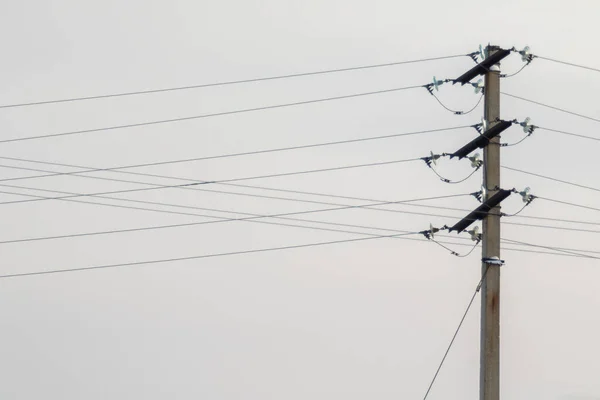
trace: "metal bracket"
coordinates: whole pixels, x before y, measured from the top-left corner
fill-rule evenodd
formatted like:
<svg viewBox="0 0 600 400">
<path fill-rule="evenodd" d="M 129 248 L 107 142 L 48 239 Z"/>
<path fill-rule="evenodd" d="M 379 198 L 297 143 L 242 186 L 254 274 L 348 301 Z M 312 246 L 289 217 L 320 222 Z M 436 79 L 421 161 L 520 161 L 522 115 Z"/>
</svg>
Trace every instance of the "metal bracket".
<svg viewBox="0 0 600 400">
<path fill-rule="evenodd" d="M 505 264 L 505 261 L 500 259 L 496 256 L 492 256 L 494 257 L 486 257 L 482 258 L 482 262 L 488 265 L 494 265 L 501 266 Z"/>
</svg>

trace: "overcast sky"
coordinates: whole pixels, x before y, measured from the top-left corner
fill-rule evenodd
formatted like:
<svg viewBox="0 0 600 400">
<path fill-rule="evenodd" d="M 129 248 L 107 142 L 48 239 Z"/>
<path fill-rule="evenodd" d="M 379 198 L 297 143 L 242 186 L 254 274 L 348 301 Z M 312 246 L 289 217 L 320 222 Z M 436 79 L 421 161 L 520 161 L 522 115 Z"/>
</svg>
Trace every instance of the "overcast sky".
<svg viewBox="0 0 600 400">
<path fill-rule="evenodd" d="M 0 280 L 0 398 L 5 399 L 328 399 L 421 399 L 480 278 L 480 249 L 461 259 L 433 243 L 385 238 L 335 245 Z M 598 1 L 400 1 L 382 0 L 226 1 L 4 0 L 0 2 L 0 33 L 4 39 L 0 67 L 0 105 L 183 86 L 470 53 L 488 42 L 508 48 L 530 46 L 534 54 L 599 67 L 597 48 L 599 5 Z M 459 117 L 443 109 L 424 88 L 257 112 L 0 144 L 0 156 L 100 168 L 183 159 L 476 124 L 482 119 L 482 104 L 473 113 Z M 600 330 L 599 260 L 505 250 L 502 254 L 501 337 L 501 394 L 503 399 L 600 399 L 598 355 Z M 390 235 L 395 230 L 414 232 L 459 221 L 467 212 L 397 205 L 384 207 L 403 213 L 358 209 L 302 215 L 298 218 L 377 228 L 354 228 L 271 219 L 267 221 L 357 232 L 344 233 L 242 221 L 52 240 L 0 243 L 1 275 L 193 256 L 368 237 L 359 233 Z M 75 102 L 0 109 L 0 140 L 161 120 L 425 84 L 433 78 L 456 78 L 475 64 L 467 56 L 431 62 L 280 80 Z M 0 205 L 0 241 L 210 221 L 193 213 L 229 218 L 322 209 L 331 206 L 207 191 L 212 190 L 358 206 L 362 201 L 208 184 L 199 190 L 165 189 L 118 194 L 118 198 L 174 204 L 189 208 L 151 205 L 87 197 L 85 201 L 186 213 L 178 214 L 51 200 Z M 469 128 L 309 149 L 137 168 L 130 171 L 201 180 L 218 180 L 423 157 L 431 152 L 453 152 L 478 134 Z M 480 189 L 481 172 L 457 186 L 442 183 L 421 161 L 239 182 L 248 185 L 387 201 L 470 193 Z M 599 188 L 598 142 L 539 130 L 519 146 L 502 148 L 502 165 Z M 599 251 L 600 213 L 538 199 L 516 217 L 503 219 L 502 238 L 549 246 Z M 600 74 L 538 59 L 515 77 L 502 80 L 502 91 L 600 119 Z M 479 392 L 479 301 L 478 297 L 428 398 L 448 400 L 476 399 Z M 47 197 L 142 188 L 148 185 L 64 176 L 0 182 L 0 191 Z M 531 117 L 536 125 L 600 138 L 598 123 L 504 96 L 500 114 L 506 119 Z M 597 207 L 599 192 L 502 169 L 503 188 L 529 188 L 538 196 Z M 479 100 L 470 87 L 442 85 L 438 96 L 449 108 L 468 110 Z M 6 167 L 23 167 L 66 173 L 80 169 L 1 159 L 0 179 L 45 174 Z M 437 167 L 441 174 L 456 181 L 471 173 L 468 162 L 441 160 Z M 164 185 L 182 184 L 181 180 L 101 172 L 87 175 Z M 478 205 L 476 198 L 467 196 L 418 203 L 470 211 Z M 501 65 L 504 73 L 516 72 L 523 63 L 515 53 Z M 514 213 L 523 205 L 518 195 L 503 202 L 503 212 Z M 514 143 L 524 137 L 520 127 L 512 127 L 501 138 Z M 589 221 L 588 225 L 526 218 L 530 216 Z M 453 239 L 450 248 L 463 254 L 469 241 Z M 2 192 L 0 203 L 32 199 Z M 548 251 L 504 243 L 505 248 Z"/>
</svg>

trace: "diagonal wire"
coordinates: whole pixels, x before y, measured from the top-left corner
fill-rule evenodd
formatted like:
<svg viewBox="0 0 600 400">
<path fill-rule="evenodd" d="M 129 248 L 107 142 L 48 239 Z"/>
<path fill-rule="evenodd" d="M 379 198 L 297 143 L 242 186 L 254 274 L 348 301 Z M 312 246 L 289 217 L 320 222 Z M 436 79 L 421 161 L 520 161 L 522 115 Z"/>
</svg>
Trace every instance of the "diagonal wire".
<svg viewBox="0 0 600 400">
<path fill-rule="evenodd" d="M 546 104 L 515 95 L 504 92 L 501 92 L 503 95 L 511 97 L 538 105 L 558 111 L 579 117 L 597 122 L 600 122 L 600 119 L 595 118 L 581 114 L 570 111 L 557 107 Z"/>
<path fill-rule="evenodd" d="M 541 199 L 548 201 L 557 203 L 576 207 L 596 211 L 600 211 L 600 208 L 597 208 L 589 206 L 574 203 L 553 199 L 537 196 L 535 197 Z M 556 227 L 558 228 L 556 229 L 561 229 L 561 228 Z M 562 229 L 566 229 L 567 228 L 562 228 Z"/>
<path fill-rule="evenodd" d="M 575 67 L 592 71 L 596 72 L 600 72 L 600 69 L 586 66 L 578 64 L 568 62 L 555 59 L 536 55 L 533 57 L 549 61 L 566 65 Z"/>
<path fill-rule="evenodd" d="M 426 400 L 432 388 L 443 365 L 456 338 L 470 309 L 478 292 L 479 292 L 482 284 L 486 276 L 490 266 L 487 266 L 472 296 L 462 317 L 445 353 L 444 354 L 440 363 L 425 394 L 423 400 Z"/>
<path fill-rule="evenodd" d="M 501 166 L 501 168 L 521 173 L 529 175 L 538 177 L 549 180 L 565 184 L 581 188 L 595 191 L 600 192 L 600 189 L 571 182 L 539 174 L 526 171 L 519 169 L 506 166 Z"/>
<path fill-rule="evenodd" d="M 333 206 L 347 206 L 347 204 L 320 201 L 286 197 L 272 196 L 228 191 L 207 189 L 197 186 L 167 186 L 173 188 L 231 195 L 297 202 Z M 69 195 L 70 196 L 52 197 L 36 196 L 4 191 L 0 192 L 4 194 L 25 196 L 45 200 L 62 200 L 66 198 L 80 197 L 85 194 L 23 186 L 0 184 L 0 187 L 6 187 L 25 190 L 32 190 Z M 325 197 L 338 198 L 356 201 L 374 202 L 379 203 L 389 202 L 388 200 L 384 200 L 309 192 L 244 185 L 228 184 L 228 185 L 259 189 L 297 193 Z M 167 203 L 131 199 L 94 194 L 87 196 L 113 200 L 165 206 L 206 210 L 204 208 Z M 505 222 L 506 225 L 514 225 L 550 229 L 595 233 L 600 233 L 600 231 L 543 225 Z M 459 218 L 455 216 L 425 213 L 365 206 L 362 208 L 380 211 L 448 218 Z M 520 218 L 534 219 L 590 225 L 600 225 L 598 222 L 554 218 L 534 216 L 516 216 Z M 402 203 L 407 206 L 466 212 L 471 211 L 466 209 L 420 204 Z M 162 211 L 160 210 L 93 202 L 77 201 L 80 203 L 100 205 L 113 207 L 134 209 L 146 211 Z M 434 197 L 420 200 L 466 196 L 473 194 L 460 194 Z M 165 189 L 165 186 L 136 181 L 116 180 L 126 182 L 150 185 Z M 113 180 L 107 178 L 78 175 L 78 177 L 87 178 Z M 131 192 L 136 190 L 122 190 L 107 193 L 118 193 Z"/>
<path fill-rule="evenodd" d="M 14 195 L 44 199 L 57 199 L 63 201 L 67 201 L 95 205 L 154 212 L 159 212 L 181 215 L 204 216 L 202 215 L 157 209 L 120 205 L 116 204 L 92 202 L 67 198 L 52 198 L 41 196 L 10 192 L 0 191 L 0 193 Z M 165 206 L 192 209 L 217 211 L 200 207 L 132 199 L 95 195 L 92 197 L 121 201 Z M 460 217 L 450 215 L 426 213 L 376 207 L 364 206 L 360 208 L 371 210 L 386 212 L 455 219 Z M 510 225 L 532 227 L 544 229 L 550 229 L 592 233 L 600 233 L 598 230 L 593 230 L 544 225 L 520 223 L 514 222 L 505 222 L 504 225 Z M 82 195 L 77 193 L 37 188 L 25 187 L 6 185 L 0 185 L 14 188 L 47 192 L 75 195 Z M 349 206 L 346 204 L 312 201 L 308 200 L 279 198 L 278 199 L 344 207 Z M 403 205 L 419 207 L 429 207 L 438 209 L 455 210 L 454 208 L 423 205 L 421 204 L 402 203 Z M 223 192 L 230 194 L 256 197 L 258 195 L 245 194 L 247 193 Z M 459 194 L 455 195 L 441 196 L 444 197 L 472 196 L 470 194 Z M 537 218 L 549 220 L 555 220 L 550 218 L 524 216 L 521 218 Z M 579 223 L 581 221 L 560 220 L 556 221 Z M 377 200 L 362 199 L 366 201 L 375 201 Z M 434 199 L 432 198 L 426 198 L 421 200 Z M 478 220 L 478 217 L 472 220 Z"/>
<path fill-rule="evenodd" d="M 413 158 L 415 159 L 396 160 L 364 164 L 310 170 L 273 174 L 228 179 L 217 181 L 206 181 L 176 185 L 159 185 L 146 183 L 146 185 L 152 185 L 152 187 L 131 189 L 105 192 L 77 194 L 68 195 L 63 197 L 49 198 L 43 200 L 56 200 L 64 198 L 83 197 L 111 194 L 128 193 L 146 191 L 169 188 L 183 188 L 200 185 L 222 183 L 236 182 L 241 181 L 259 179 L 307 174 L 358 168 L 387 165 L 422 160 L 419 158 Z M 43 199 L 37 199 L 35 200 L 20 200 L 4 202 L 0 202 L 0 205 L 5 204 L 11 204 L 38 201 Z M 21 167 L 12 167 L 14 168 L 21 169 Z M 9 185 L 0 185 L 10 187 Z"/>
<path fill-rule="evenodd" d="M 192 190 L 231 195 L 244 196 L 277 200 L 326 205 L 345 206 L 344 204 L 311 200 L 294 198 L 273 196 L 217 190 L 205 189 L 198 186 L 166 186 L 137 181 L 132 181 L 80 175 L 75 175 L 84 178 L 110 180 L 141 184 L 154 186 L 158 188 L 174 188 L 186 190 Z M 233 184 L 224 184 L 238 187 L 296 193 L 324 197 L 338 198 L 356 201 L 379 202 L 384 202 L 383 200 L 309 192 L 256 186 Z M 172 204 L 104 196 L 95 193 L 93 197 L 105 198 L 113 200 L 178 207 L 191 208 L 198 208 L 196 207 L 184 206 Z M 533 216 L 516 216 L 520 218 L 534 219 L 590 225 L 600 225 L 596 222 Z M 585 232 L 595 233 L 599 233 L 600 231 L 530 224 L 512 223 L 506 222 L 507 225 L 515 225 L 549 229 L 554 229 Z M 71 197 L 82 196 L 84 194 L 78 193 L 50 190 L 32 187 L 0 184 L 0 186 L 26 190 L 33 190 L 63 194 L 67 194 Z M 398 210 L 364 207 L 380 211 L 394 212 L 450 218 L 458 218 L 453 216 L 434 214 L 428 214 Z M 457 211 L 469 211 L 471 210 L 457 208 L 405 203 L 407 206 L 438 209 Z M 118 206 L 110 204 L 87 202 L 82 202 L 88 204 L 93 204 L 126 208 L 139 209 L 135 207 Z M 30 196 L 40 199 L 61 199 L 66 197 L 56 198 L 37 196 Z M 4 191 L 0 193 L 15 195 L 21 195 L 23 194 Z M 115 191 L 109 193 L 121 193 L 135 191 L 137 190 L 127 190 L 123 191 Z M 467 196 L 472 194 L 458 194 L 444 197 Z M 188 179 L 171 177 L 173 179 L 187 180 Z M 151 209 L 142 209 L 140 210 L 156 211 Z M 12 167 L 18 169 L 26 169 L 28 168 Z M 206 181 L 197 181 L 202 183 Z"/>
<path fill-rule="evenodd" d="M 177 215 L 196 216 L 211 218 L 213 216 L 200 214 L 159 209 L 128 206 L 117 204 L 93 202 L 62 197 L 57 200 L 87 204 L 128 209 L 165 213 Z M 350 209 L 354 208 L 404 214 L 430 216 L 445 218 L 457 218 L 459 217 L 444 215 L 384 208 L 371 206 L 373 202 L 368 205 L 353 205 L 334 203 L 319 202 L 318 204 L 337 206 L 336 209 Z M 141 200 L 106 196 L 96 195 L 93 198 L 97 198 L 144 204 L 155 205 L 205 211 L 224 212 L 230 212 L 228 211 L 202 207 Z M 43 196 L 11 192 L 4 191 L 0 191 L 0 193 L 41 199 L 56 199 Z M 19 188 L 47 192 L 77 195 L 77 193 L 35 188 L 15 187 Z M 286 215 L 309 213 L 307 210 L 301 212 L 289 213 L 267 216 L 270 217 L 279 217 Z M 396 202 L 382 202 L 378 204 L 393 204 L 391 203 L 410 205 L 401 201 Z M 441 196 L 441 198 L 464 196 L 469 195 L 450 195 L 448 196 Z M 435 198 L 424 198 L 411 200 L 429 200 Z M 550 228 L 546 226 L 539 226 L 541 227 Z M 599 233 L 600 231 L 590 231 Z M 311 212 L 320 212 L 317 210 Z M 334 209 L 326 209 L 331 211 Z"/>
<path fill-rule="evenodd" d="M 454 55 L 421 59 L 368 65 L 317 71 L 282 75 L 267 77 L 228 81 L 168 88 L 144 90 L 92 96 L 77 97 L 62 99 L 0 105 L 0 109 L 5 108 L 10 108 L 59 103 L 71 102 L 88 100 L 129 96 L 157 93 L 186 90 L 231 85 L 283 79 L 343 72 L 368 69 L 385 67 L 440 60 L 463 57 L 468 55 L 462 54 L 460 55 Z"/>
<path fill-rule="evenodd" d="M 423 87 L 423 85 L 416 85 L 375 91 L 358 93 L 347 95 L 338 96 L 316 99 L 288 103 L 241 109 L 205 114 L 168 119 L 151 121 L 129 124 L 74 131 L 23 137 L 0 140 L 0 143 L 5 143 L 30 140 L 72 135 L 130 128 L 193 120 L 214 117 L 274 109 L 310 104 L 374 95 L 395 92 Z"/>
<path fill-rule="evenodd" d="M 88 168 L 70 164 L 51 162 L 45 162 L 34 160 L 4 156 L 0 156 L 0 159 L 25 162 L 36 163 L 74 168 L 83 168 L 83 171 L 79 171 L 60 173 L 55 173 L 47 175 L 30 176 L 4 179 L 0 181 L 29 179 L 49 177 L 63 175 L 74 175 L 86 173 L 101 172 L 112 172 L 129 173 L 120 170 L 162 165 L 192 162 L 252 155 L 311 148 L 352 143 L 359 142 L 392 138 L 437 132 L 469 128 L 469 124 L 455 127 L 425 130 L 386 135 L 343 140 L 317 143 L 295 146 L 267 149 L 253 151 L 233 153 L 182 159 L 162 161 L 105 168 Z M 177 179 L 169 176 L 153 175 L 148 174 L 147 176 Z M 138 175 L 147 175 L 140 173 L 132 173 Z"/>
<path fill-rule="evenodd" d="M 547 246 L 540 245 L 529 243 L 518 241 L 508 239 L 504 239 L 506 242 L 516 244 L 520 244 L 520 245 L 533 247 L 542 248 L 555 251 L 562 252 L 568 254 L 587 258 L 596 259 L 600 260 L 600 257 L 584 254 L 577 252 L 562 249 L 562 248 Z"/>
<path fill-rule="evenodd" d="M 72 238 L 146 231 L 201 225 L 209 223 L 214 223 L 215 221 L 202 222 L 196 222 L 142 227 L 114 230 L 78 233 L 41 237 L 34 237 L 0 241 L 0 245 L 7 244 Z M 401 233 L 407 233 L 410 231 L 380 227 L 366 226 L 362 225 L 339 223 L 329 221 L 315 220 L 300 218 L 285 217 L 284 215 L 300 214 L 305 213 L 320 212 L 326 210 L 317 210 L 306 212 L 289 213 L 273 215 L 261 215 L 235 211 L 198 208 L 205 210 L 233 214 L 251 215 L 262 218 L 271 218 L 304 223 L 312 223 L 338 227 L 374 230 Z M 359 234 L 369 236 L 378 236 L 372 233 L 351 231 L 293 224 L 259 221 L 249 218 L 228 218 L 232 221 L 241 221 L 256 222 L 265 224 L 308 229 L 323 231 L 353 234 Z M 506 248 L 503 250 L 566 256 L 579 257 L 577 254 L 565 254 L 549 252 L 542 252 L 511 248 Z M 600 253 L 599 251 L 564 248 L 554 248 L 556 251 L 563 250 L 574 252 Z M 208 218 L 216 218 L 224 221 L 225 217 L 220 217 L 209 215 L 176 212 L 180 214 Z M 436 241 L 436 244 L 446 244 L 458 246 L 470 246 L 467 244 L 461 243 Z M 461 236 L 456 237 L 448 235 L 437 235 L 438 237 L 467 240 L 470 240 Z M 111 205 L 109 204 L 95 203 L 73 200 L 65 200 L 76 202 L 100 205 Z M 471 254 L 478 245 L 477 242 L 468 253 L 458 257 L 465 257 Z M 415 239 L 402 237 L 397 239 L 421 241 L 425 242 L 427 239 Z M 161 212 L 163 210 L 157 210 L 147 209 L 150 211 L 157 211 Z"/>
<path fill-rule="evenodd" d="M 81 272 L 95 270 L 149 265 L 212 258 L 246 254 L 278 251 L 294 249 L 314 247 L 379 239 L 386 238 L 401 238 L 405 236 L 420 234 L 420 232 L 408 232 L 410 233 L 401 234 L 374 236 L 332 241 L 311 243 L 285 246 L 218 253 L 163 259 L 147 260 L 124 263 L 99 265 L 95 266 L 84 267 L 19 273 L 0 275 L 0 279 L 14 278 L 31 276 L 52 275 L 73 272 Z M 463 316 L 448 348 L 424 398 L 425 400 L 431 388 L 461 327 L 487 272 L 487 269 Z M 555 255 L 560 255 L 562 254 L 538 251 L 530 251 L 519 249 L 508 249 L 506 250 Z M 575 255 L 563 254 L 566 256 L 578 257 L 582 257 L 585 255 Z M 413 239 L 425 242 L 427 240 Z"/>
<path fill-rule="evenodd" d="M 57 274 L 72 272 L 77 272 L 94 270 L 147 265 L 154 264 L 160 264 L 183 261 L 203 259 L 237 255 L 277 251 L 313 247 L 336 244 L 357 242 L 377 239 L 398 237 L 419 234 L 419 232 L 410 232 L 410 233 L 357 238 L 350 239 L 292 245 L 277 247 L 265 248 L 237 251 L 220 253 L 216 253 L 164 259 L 159 259 L 139 261 L 125 263 L 109 264 L 85 267 L 64 269 L 58 269 L 34 272 L 30 272 L 0 275 L 0 279 L 15 278 L 29 276 Z"/>
<path fill-rule="evenodd" d="M 600 141 L 600 138 L 583 135 L 559 130 L 542 127 L 536 126 L 537 129 L 545 130 L 548 131 L 567 135 L 582 138 L 596 141 Z"/>
</svg>

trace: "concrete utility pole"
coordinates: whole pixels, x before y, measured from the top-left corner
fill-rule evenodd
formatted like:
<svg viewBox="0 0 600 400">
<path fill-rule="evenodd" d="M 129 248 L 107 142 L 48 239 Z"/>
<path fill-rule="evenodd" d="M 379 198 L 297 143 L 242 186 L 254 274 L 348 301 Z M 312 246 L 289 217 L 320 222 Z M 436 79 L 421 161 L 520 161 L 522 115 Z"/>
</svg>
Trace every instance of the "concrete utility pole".
<svg viewBox="0 0 600 400">
<path fill-rule="evenodd" d="M 499 373 L 500 361 L 499 357 L 500 343 L 500 265 L 484 263 L 482 265 L 482 273 L 483 279 L 481 289 L 482 308 L 481 313 L 480 378 L 480 400 L 499 400 Z M 484 172 L 483 183 L 487 193 L 483 200 L 487 200 L 496 193 L 500 186 L 500 136 L 495 136 L 483 150 Z M 484 116 L 490 128 L 497 124 L 500 117 L 500 72 L 499 63 L 489 68 L 485 75 Z M 483 259 L 494 257 L 500 258 L 500 205 L 496 205 L 483 219 L 482 239 Z M 494 54 L 498 49 L 494 46 L 488 46 L 488 57 Z"/>
</svg>

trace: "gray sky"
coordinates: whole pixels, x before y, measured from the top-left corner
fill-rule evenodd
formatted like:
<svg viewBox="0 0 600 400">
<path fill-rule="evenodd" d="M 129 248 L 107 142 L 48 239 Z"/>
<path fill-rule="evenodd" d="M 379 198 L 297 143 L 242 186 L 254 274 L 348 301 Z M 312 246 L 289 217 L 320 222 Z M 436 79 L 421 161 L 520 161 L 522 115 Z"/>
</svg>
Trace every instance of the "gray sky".
<svg viewBox="0 0 600 400">
<path fill-rule="evenodd" d="M 479 250 L 467 258 L 455 258 L 434 243 L 381 239 L 347 244 L 96 271 L 8 279 L 0 281 L 0 397 L 4 399 L 349 399 L 421 399 L 479 279 Z M 598 1 L 420 2 L 333 0 L 277 1 L 18 1 L 0 1 L 0 29 L 3 39 L 0 104 L 172 87 L 467 53 L 488 42 L 506 47 L 530 45 L 535 54 L 598 67 Z M 150 126 L 3 144 L 0 155 L 102 168 L 474 124 L 480 121 L 482 108 L 464 117 L 443 110 L 424 89 L 273 110 Z M 600 327 L 597 260 L 505 251 L 502 275 L 501 393 L 507 399 L 600 399 L 597 356 Z M 455 78 L 474 64 L 466 58 L 292 79 L 72 103 L 0 109 L 1 139 L 6 139 L 188 116 L 427 83 L 432 77 Z M 357 238 L 361 235 L 241 222 L 25 243 L 1 244 L 2 274 L 112 264 Z M 420 157 L 433 152 L 452 152 L 477 135 L 474 130 L 467 129 L 304 150 L 142 168 L 135 171 L 205 180 L 213 180 Z M 386 200 L 400 200 L 478 191 L 481 174 L 459 185 L 445 185 L 420 162 L 241 182 L 251 185 Z M 57 201 L 3 204 L 0 241 L 27 238 L 202 221 L 206 218 Z M 502 164 L 598 188 L 598 143 L 540 130 L 520 145 L 503 149 Z M 502 81 L 502 90 L 599 118 L 600 74 L 537 59 L 518 76 Z M 241 218 L 242 213 L 273 214 L 324 208 L 328 206 L 188 190 L 168 189 L 118 195 L 122 198 L 230 210 L 203 214 Z M 478 397 L 479 304 L 476 300 L 429 399 L 474 399 Z M 413 231 L 455 222 L 466 212 L 399 206 L 387 208 L 453 216 L 448 218 L 355 209 L 304 216 L 323 221 Z M 507 119 L 531 117 L 536 125 L 599 137 L 597 123 L 503 96 L 502 117 Z M 502 237 L 539 244 L 600 251 L 596 234 L 504 224 Z M 598 204 L 598 193 L 505 170 L 501 179 L 505 188 L 531 186 L 533 194 L 593 206 Z M 140 185 L 66 176 L 1 183 L 40 189 L 88 193 L 144 187 Z M 538 200 L 521 215 L 599 221 L 599 213 Z M 470 88 L 445 85 L 439 95 L 451 108 L 468 109 L 478 100 Z M 212 189 L 349 204 L 356 202 L 214 185 Z M 440 171 L 454 180 L 469 174 L 469 164 L 441 161 Z M 432 205 L 473 209 L 477 200 L 466 197 L 428 202 Z M 503 221 L 599 230 L 597 226 L 513 218 Z M 98 176 L 173 185 L 181 181 L 104 173 Z M 3 160 L 0 164 L 70 173 L 73 169 Z M 0 179 L 41 174 L 0 167 Z M 503 203 L 503 212 L 516 212 L 522 204 L 516 195 Z M 522 66 L 515 54 L 501 66 L 507 74 Z M 507 143 L 521 139 L 522 133 L 516 126 L 502 136 Z M 2 187 L 6 191 L 50 197 L 53 193 Z M 3 193 L 1 202 L 25 199 Z M 152 207 L 187 212 L 179 207 Z"/>
</svg>

